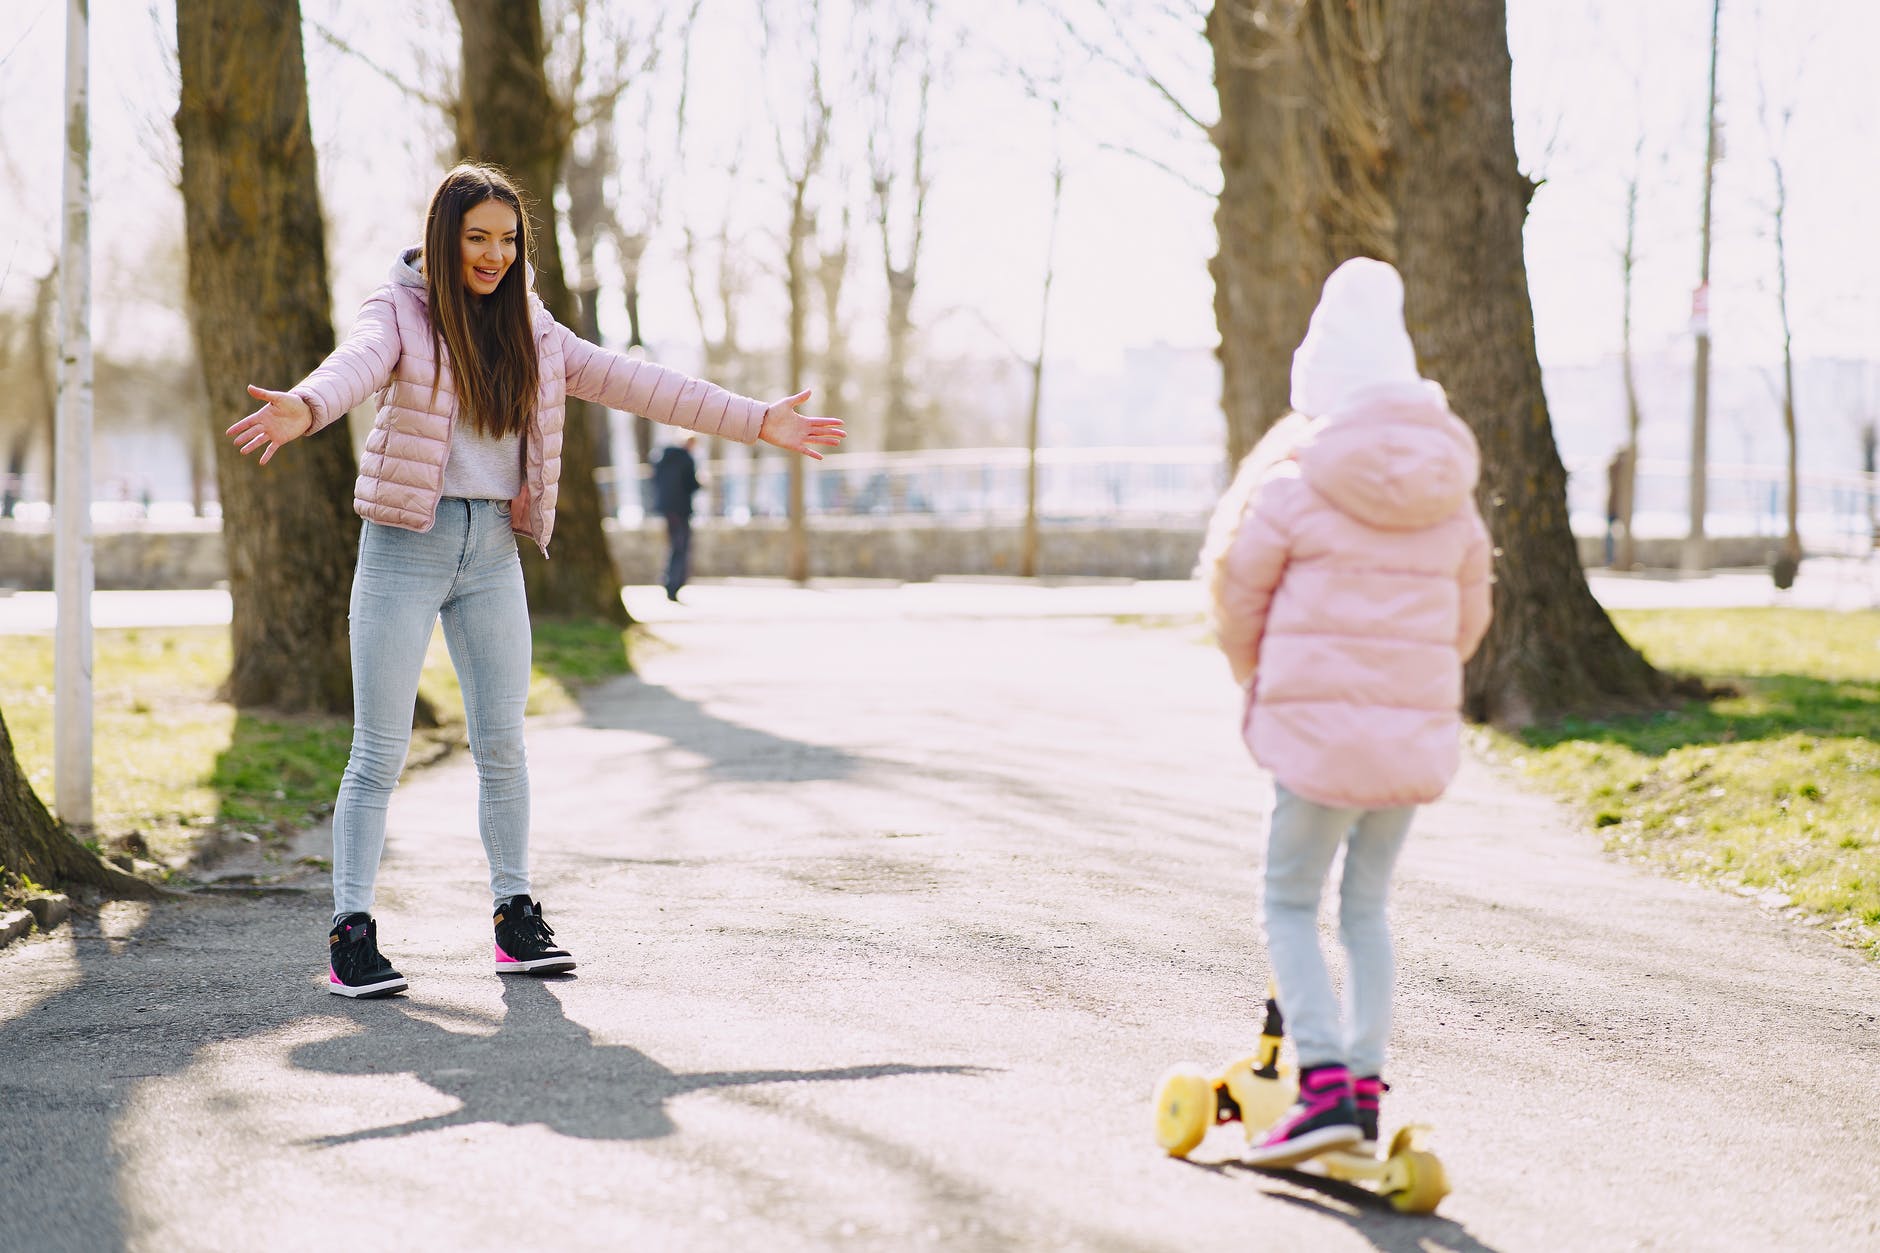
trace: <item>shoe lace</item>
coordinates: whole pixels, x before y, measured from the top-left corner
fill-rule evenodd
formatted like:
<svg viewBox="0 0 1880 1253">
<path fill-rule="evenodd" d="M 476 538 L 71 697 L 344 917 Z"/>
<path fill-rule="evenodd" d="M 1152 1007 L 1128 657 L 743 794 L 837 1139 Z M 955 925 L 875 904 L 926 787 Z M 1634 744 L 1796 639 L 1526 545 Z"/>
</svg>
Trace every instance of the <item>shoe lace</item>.
<svg viewBox="0 0 1880 1253">
<path fill-rule="evenodd" d="M 547 947 L 554 933 L 552 928 L 539 913 L 524 913 L 514 924 L 517 932 L 524 940 Z"/>
<path fill-rule="evenodd" d="M 371 922 L 362 922 L 349 925 L 341 935 L 338 947 L 347 951 L 351 960 L 358 968 L 369 970 L 387 964 L 376 946 L 375 929 Z"/>
</svg>

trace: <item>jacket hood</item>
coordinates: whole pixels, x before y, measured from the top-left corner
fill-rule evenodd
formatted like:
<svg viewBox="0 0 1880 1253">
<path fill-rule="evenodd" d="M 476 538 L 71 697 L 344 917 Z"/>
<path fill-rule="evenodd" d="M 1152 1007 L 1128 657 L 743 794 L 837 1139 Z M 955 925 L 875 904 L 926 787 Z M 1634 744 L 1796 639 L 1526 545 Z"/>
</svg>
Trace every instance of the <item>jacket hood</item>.
<svg viewBox="0 0 1880 1253">
<path fill-rule="evenodd" d="M 1398 272 L 1386 262 L 1360 257 L 1347 260 L 1328 276 L 1304 337 L 1294 355 L 1290 377 L 1292 409 L 1312 417 L 1324 417 L 1344 407 L 1354 393 L 1379 385 L 1415 383 L 1419 377 L 1414 349 L 1404 323 L 1404 285 Z"/>
<path fill-rule="evenodd" d="M 390 270 L 388 278 L 395 285 L 415 288 L 422 295 L 426 290 L 425 278 L 419 267 L 422 251 L 421 246 L 412 246 L 401 251 Z"/>
<path fill-rule="evenodd" d="M 1341 408 L 1319 421 L 1294 454 L 1304 481 L 1341 511 L 1379 530 L 1412 530 L 1434 525 L 1461 509 L 1476 486 L 1480 468 L 1479 449 L 1471 431 L 1449 411 L 1441 387 L 1421 379 L 1414 383 L 1387 383 L 1359 389 L 1348 396 Z"/>
</svg>

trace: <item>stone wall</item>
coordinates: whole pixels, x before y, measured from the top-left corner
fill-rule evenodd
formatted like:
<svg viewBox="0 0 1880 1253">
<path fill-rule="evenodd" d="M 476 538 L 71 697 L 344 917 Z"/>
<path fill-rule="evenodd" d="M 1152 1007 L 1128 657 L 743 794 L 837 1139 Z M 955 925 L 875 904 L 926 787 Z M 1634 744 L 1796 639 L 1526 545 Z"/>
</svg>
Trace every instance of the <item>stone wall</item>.
<svg viewBox="0 0 1880 1253">
<path fill-rule="evenodd" d="M 939 576 L 1010 576 L 1018 573 L 1022 529 L 1018 524 L 944 525 L 918 520 L 840 519 L 819 519 L 812 531 L 810 545 L 812 576 L 924 581 Z M 1110 526 L 1084 524 L 1044 527 L 1039 535 L 1039 575 L 1181 580 L 1192 572 L 1201 537 L 1200 526 Z M 96 586 L 101 589 L 211 588 L 227 578 L 221 531 L 208 522 L 192 530 L 101 530 L 93 537 Z M 701 525 L 694 529 L 694 577 L 779 577 L 787 567 L 788 529 L 779 522 L 763 521 L 740 527 Z M 52 586 L 53 536 L 49 529 L 0 521 L 0 587 L 44 591 Z M 663 525 L 609 527 L 608 542 L 624 583 L 658 584 L 666 554 Z M 1778 544 L 1771 538 L 1725 537 L 1711 539 L 1712 559 L 1719 568 L 1768 566 Z M 1675 568 L 1680 560 L 1681 540 L 1639 539 L 1638 554 L 1645 568 Z M 1580 537 L 1581 560 L 1592 566 L 1603 560 L 1599 537 Z"/>
<path fill-rule="evenodd" d="M 189 529 L 99 529 L 93 536 L 94 583 L 100 590 L 207 588 L 226 581 L 227 565 L 220 524 L 210 521 Z M 0 587 L 24 590 L 51 590 L 53 577 L 54 535 L 49 527 L 26 527 L 0 519 Z"/>
</svg>

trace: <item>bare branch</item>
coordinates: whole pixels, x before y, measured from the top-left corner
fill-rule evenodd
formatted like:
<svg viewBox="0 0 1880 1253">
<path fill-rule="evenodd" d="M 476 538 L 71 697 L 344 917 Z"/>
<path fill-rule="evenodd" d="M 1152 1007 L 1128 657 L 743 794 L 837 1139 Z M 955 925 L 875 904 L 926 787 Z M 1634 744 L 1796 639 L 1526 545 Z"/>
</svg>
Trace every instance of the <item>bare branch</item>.
<svg viewBox="0 0 1880 1253">
<path fill-rule="evenodd" d="M 1089 58 L 1118 70 L 1147 86 L 1157 94 L 1182 118 L 1206 135 L 1212 131 L 1211 124 L 1201 119 L 1151 68 L 1107 0 L 1089 0 L 1093 7 L 1102 14 L 1115 38 L 1115 45 L 1127 50 L 1127 55 L 1120 55 L 1111 48 L 1092 39 L 1056 4 L 1045 4 L 1046 10 Z M 1164 5 L 1164 14 L 1171 11 Z"/>
<path fill-rule="evenodd" d="M 1220 195 L 1219 188 L 1212 188 L 1200 182 L 1156 156 L 1129 145 L 1100 140 L 1096 143 L 1099 149 L 1115 152 L 1141 160 L 1165 173 L 1185 187 L 1206 198 L 1212 199 Z"/>
<path fill-rule="evenodd" d="M 440 97 L 406 81 L 398 74 L 382 65 L 347 41 L 323 23 L 310 19 L 309 24 L 320 37 L 336 50 L 366 66 L 410 99 L 442 111 L 447 117 L 455 118 L 458 106 L 456 99 Z"/>
</svg>

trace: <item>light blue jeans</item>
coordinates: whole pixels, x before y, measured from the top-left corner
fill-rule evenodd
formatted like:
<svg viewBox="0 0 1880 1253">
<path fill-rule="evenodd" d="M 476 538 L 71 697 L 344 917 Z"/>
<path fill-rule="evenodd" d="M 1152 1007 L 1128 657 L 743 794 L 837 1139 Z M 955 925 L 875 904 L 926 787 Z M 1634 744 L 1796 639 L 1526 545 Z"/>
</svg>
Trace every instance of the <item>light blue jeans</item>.
<svg viewBox="0 0 1880 1253">
<path fill-rule="evenodd" d="M 1345 1064 L 1355 1076 L 1382 1074 L 1389 1034 L 1394 980 L 1393 955 L 1387 917 L 1387 900 L 1393 869 L 1416 811 L 1414 806 L 1376 810 L 1331 808 L 1309 801 L 1276 784 L 1276 800 L 1270 828 L 1265 876 L 1265 921 L 1269 958 L 1279 992 L 1279 1002 L 1301 1066 Z M 1348 956 L 1344 1023 L 1319 942 L 1318 913 L 1328 871 L 1341 845 L 1346 849 L 1339 904 L 1340 938 Z"/>
<path fill-rule="evenodd" d="M 471 751 L 479 777 L 479 829 L 490 866 L 490 886 L 495 900 L 529 892 L 528 853 L 530 795 L 522 724 L 530 680 L 532 642 L 521 568 L 507 501 L 443 498 L 432 531 L 424 533 L 366 522 L 362 531 L 349 612 L 355 715 L 350 758 L 341 783 L 333 819 L 334 915 L 370 911 L 383 848 L 388 801 L 406 759 L 420 672 L 439 617 L 463 695 Z"/>
</svg>

